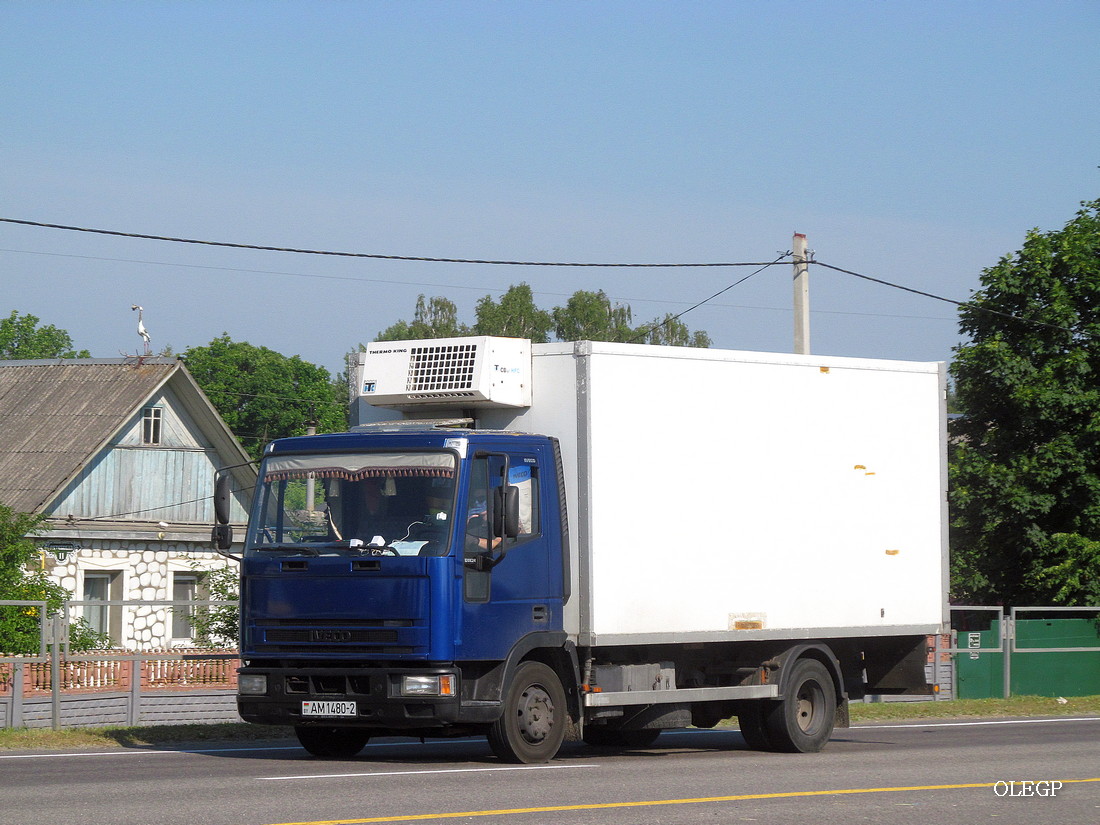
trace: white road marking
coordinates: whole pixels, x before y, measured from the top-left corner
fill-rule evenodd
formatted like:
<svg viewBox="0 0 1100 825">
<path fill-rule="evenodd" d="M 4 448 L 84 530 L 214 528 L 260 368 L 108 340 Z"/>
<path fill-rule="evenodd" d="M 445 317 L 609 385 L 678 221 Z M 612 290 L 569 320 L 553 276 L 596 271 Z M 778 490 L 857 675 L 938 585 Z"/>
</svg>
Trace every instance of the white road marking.
<svg viewBox="0 0 1100 825">
<path fill-rule="evenodd" d="M 0 759 L 65 759 L 79 757 L 145 756 L 245 752 L 266 752 L 303 750 L 299 745 L 284 746 L 216 748 L 183 750 L 163 749 L 123 749 L 101 752 L 76 752 L 66 751 L 28 754 L 22 753 L 0 754 Z M 848 730 L 900 729 L 911 728 L 984 726 L 1084 722 L 1100 722 L 1100 717 L 1056 717 L 1037 719 L 1010 719 L 975 721 L 930 722 L 914 722 L 894 724 L 858 724 Z M 733 728 L 700 730 L 672 730 L 663 732 L 662 737 L 682 735 L 719 734 L 739 731 Z M 367 748 L 417 747 L 421 744 L 418 740 L 401 742 L 369 742 Z M 432 745 L 484 743 L 483 738 L 463 739 L 431 740 Z"/>
<path fill-rule="evenodd" d="M 278 776 L 256 777 L 264 780 L 286 780 L 323 779 L 357 777 L 410 776 L 420 776 L 434 774 L 453 774 L 462 773 L 565 769 L 586 768 L 596 768 L 598 765 L 572 764 L 542 764 L 536 765 L 499 767 L 441 769 L 375 772 L 364 772 L 333 774 L 321 774 Z"/>
</svg>

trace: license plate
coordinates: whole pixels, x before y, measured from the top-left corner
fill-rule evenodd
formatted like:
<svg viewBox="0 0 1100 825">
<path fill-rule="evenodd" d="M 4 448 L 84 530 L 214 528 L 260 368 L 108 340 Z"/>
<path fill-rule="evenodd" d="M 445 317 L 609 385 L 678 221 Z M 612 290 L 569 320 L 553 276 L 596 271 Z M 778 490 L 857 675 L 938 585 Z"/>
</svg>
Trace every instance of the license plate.
<svg viewBox="0 0 1100 825">
<path fill-rule="evenodd" d="M 321 717 L 353 717 L 357 715 L 357 704 L 353 701 L 302 701 L 302 716 Z"/>
</svg>

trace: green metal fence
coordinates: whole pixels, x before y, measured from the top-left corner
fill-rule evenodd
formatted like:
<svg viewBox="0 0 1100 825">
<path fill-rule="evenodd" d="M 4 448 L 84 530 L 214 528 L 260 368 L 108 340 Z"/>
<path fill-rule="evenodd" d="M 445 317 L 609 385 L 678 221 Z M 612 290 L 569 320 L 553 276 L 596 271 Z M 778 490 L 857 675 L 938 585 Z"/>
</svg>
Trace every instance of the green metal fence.
<svg viewBox="0 0 1100 825">
<path fill-rule="evenodd" d="M 1058 697 L 1100 695 L 1100 607 L 1014 607 L 1005 615 L 1001 608 L 952 607 L 956 685 L 956 696 L 963 699 L 1021 695 Z"/>
</svg>

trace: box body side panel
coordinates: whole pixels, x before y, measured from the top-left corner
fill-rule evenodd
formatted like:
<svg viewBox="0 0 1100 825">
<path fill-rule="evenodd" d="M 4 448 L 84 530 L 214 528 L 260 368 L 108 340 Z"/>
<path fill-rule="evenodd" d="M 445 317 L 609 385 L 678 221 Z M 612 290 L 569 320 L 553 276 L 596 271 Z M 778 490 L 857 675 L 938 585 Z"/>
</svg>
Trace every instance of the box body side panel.
<svg viewBox="0 0 1100 825">
<path fill-rule="evenodd" d="M 635 357 L 594 353 L 589 360 L 590 479 L 592 633 L 601 636 L 850 627 L 871 630 L 940 624 L 943 602 L 940 378 L 938 369 L 918 371 Z"/>
</svg>

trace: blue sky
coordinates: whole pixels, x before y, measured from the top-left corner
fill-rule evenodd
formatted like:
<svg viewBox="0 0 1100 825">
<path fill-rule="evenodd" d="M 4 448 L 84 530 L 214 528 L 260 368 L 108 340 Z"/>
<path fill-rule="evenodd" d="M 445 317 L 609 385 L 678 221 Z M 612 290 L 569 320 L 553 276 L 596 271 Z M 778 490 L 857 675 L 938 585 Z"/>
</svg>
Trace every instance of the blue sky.
<svg viewBox="0 0 1100 825">
<path fill-rule="evenodd" d="M 981 270 L 1019 248 L 1029 228 L 1058 229 L 1100 188 L 1100 2 L 1077 2 L 503 2 L 100 2 L 4 3 L 0 12 L 0 217 L 132 232 L 265 245 L 418 256 L 577 261 L 767 261 L 790 249 L 793 232 L 805 233 L 818 260 L 950 298 L 965 299 L 978 287 Z M 340 370 L 345 352 L 412 312 L 418 294 L 447 296 L 470 323 L 477 298 L 525 280 L 548 309 L 577 289 L 601 289 L 632 308 L 637 322 L 689 307 L 748 274 L 740 269 L 550 269 L 338 259 L 180 245 L 0 224 L 0 313 L 26 312 L 70 331 L 76 345 L 104 358 L 140 349 L 132 303 L 142 304 L 154 348 L 202 345 L 222 333 Z M 812 350 L 824 354 L 924 360 L 946 360 L 959 340 L 954 306 L 812 268 Z M 723 348 L 790 351 L 792 338 L 790 265 L 768 269 L 683 318 Z"/>
</svg>

